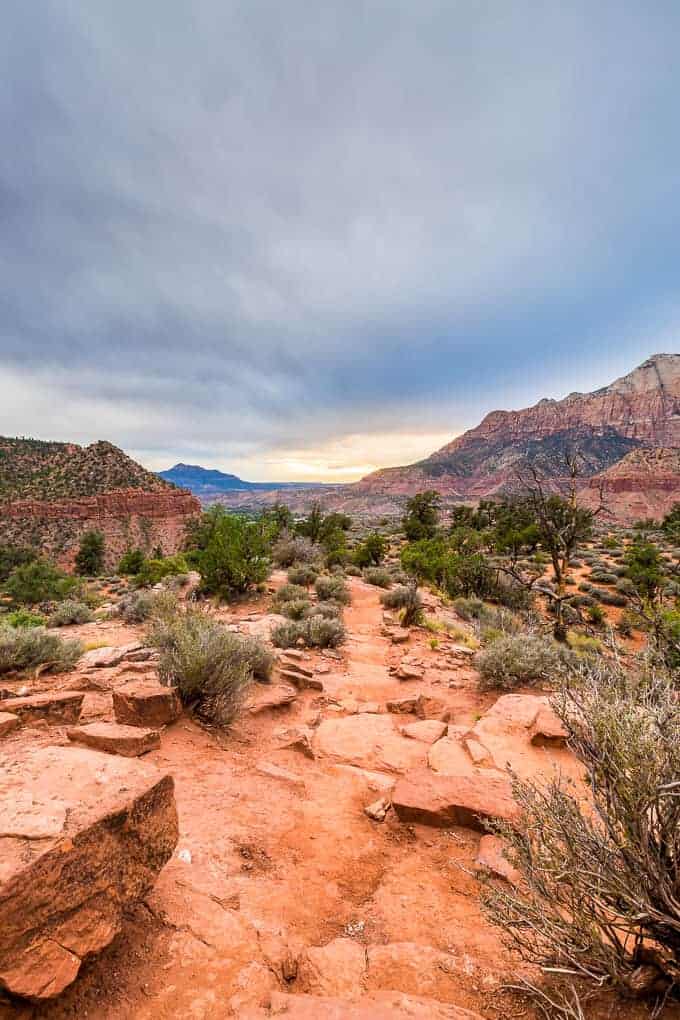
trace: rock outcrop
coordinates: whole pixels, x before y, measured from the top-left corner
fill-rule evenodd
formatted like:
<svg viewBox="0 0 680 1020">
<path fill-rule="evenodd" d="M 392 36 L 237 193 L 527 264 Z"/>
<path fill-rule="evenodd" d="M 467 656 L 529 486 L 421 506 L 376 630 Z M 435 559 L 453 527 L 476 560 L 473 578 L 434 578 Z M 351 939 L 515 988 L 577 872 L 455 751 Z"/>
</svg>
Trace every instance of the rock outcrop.
<svg viewBox="0 0 680 1020">
<path fill-rule="evenodd" d="M 173 778 L 137 761 L 80 748 L 46 747 L 4 761 L 0 769 L 0 988 L 35 1001 L 56 996 L 75 979 L 83 960 L 108 945 L 121 929 L 124 909 L 150 892 L 158 873 L 171 856 L 178 838 Z"/>
<path fill-rule="evenodd" d="M 601 494 L 605 503 L 607 516 L 626 523 L 651 517 L 662 518 L 670 511 L 674 503 L 680 501 L 680 449 L 660 448 L 634 450 L 608 470 L 594 476 L 580 497 L 584 505 L 597 506 Z"/>
</svg>

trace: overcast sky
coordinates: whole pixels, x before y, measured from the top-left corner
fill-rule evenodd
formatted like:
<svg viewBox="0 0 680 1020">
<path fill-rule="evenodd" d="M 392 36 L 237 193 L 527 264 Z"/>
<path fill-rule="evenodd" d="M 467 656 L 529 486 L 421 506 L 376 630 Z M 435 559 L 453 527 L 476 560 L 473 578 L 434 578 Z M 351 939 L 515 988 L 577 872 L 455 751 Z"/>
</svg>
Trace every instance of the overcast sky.
<svg viewBox="0 0 680 1020">
<path fill-rule="evenodd" d="M 252 479 L 350 479 L 380 466 L 418 460 L 497 407 L 517 407 L 605 384 L 657 351 L 679 351 L 680 181 L 680 4 L 671 2 L 494 0 L 7 0 L 2 5 L 0 117 L 0 433 L 89 442 L 108 438 L 154 469 L 182 460 L 232 470 Z"/>
</svg>

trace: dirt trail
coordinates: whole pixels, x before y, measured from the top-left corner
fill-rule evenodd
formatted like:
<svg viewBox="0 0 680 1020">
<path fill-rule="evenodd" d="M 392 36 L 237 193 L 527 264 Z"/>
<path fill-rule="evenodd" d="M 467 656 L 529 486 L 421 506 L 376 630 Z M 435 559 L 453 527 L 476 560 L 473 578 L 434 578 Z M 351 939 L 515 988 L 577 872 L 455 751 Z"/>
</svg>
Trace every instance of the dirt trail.
<svg viewBox="0 0 680 1020">
<path fill-rule="evenodd" d="M 266 1003 L 273 989 L 352 999 L 364 992 L 386 989 L 421 996 L 473 1010 L 489 1020 L 507 1016 L 509 1001 L 498 989 L 522 970 L 481 914 L 474 865 L 480 835 L 463 828 L 441 830 L 400 825 L 391 811 L 382 825 L 370 820 L 363 811 L 396 777 L 392 771 L 351 764 L 353 750 L 310 758 L 293 749 L 280 749 L 277 734 L 291 726 L 307 730 L 316 741 L 323 721 L 360 718 L 362 703 L 380 702 L 383 712 L 370 719 L 391 721 L 400 744 L 426 759 L 427 747 L 401 737 L 397 728 L 415 717 L 384 715 L 386 699 L 422 692 L 446 700 L 454 722 L 469 725 L 496 699 L 478 695 L 470 669 L 441 648 L 430 648 L 430 635 L 422 631 L 406 646 L 395 646 L 381 631 L 380 590 L 352 579 L 353 602 L 344 615 L 350 638 L 340 656 L 308 655 L 320 669 L 325 692 L 304 691 L 290 707 L 243 719 L 228 735 L 213 735 L 185 719 L 164 732 L 161 749 L 146 756 L 175 775 L 181 834 L 178 847 L 147 902 L 135 910 L 115 944 L 84 968 L 78 980 L 57 1002 L 41 1007 L 0 1007 L 0 1017 L 28 1020 L 90 1017 L 99 1020 L 221 1020 Z M 406 657 L 424 665 L 423 679 L 401 682 L 388 669 Z M 284 771 L 279 779 L 266 772 L 273 765 Z M 610 1016 L 642 1016 L 630 1011 Z M 366 751 L 359 740 L 359 760 Z"/>
</svg>

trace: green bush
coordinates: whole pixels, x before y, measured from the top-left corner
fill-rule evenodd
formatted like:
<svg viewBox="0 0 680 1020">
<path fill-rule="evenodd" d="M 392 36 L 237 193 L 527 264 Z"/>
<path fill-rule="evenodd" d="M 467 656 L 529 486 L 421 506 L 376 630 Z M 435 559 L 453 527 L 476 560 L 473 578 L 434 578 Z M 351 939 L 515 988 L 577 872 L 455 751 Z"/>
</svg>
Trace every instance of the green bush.
<svg viewBox="0 0 680 1020">
<path fill-rule="evenodd" d="M 135 582 L 138 586 L 147 587 L 153 586 L 172 575 L 186 575 L 190 569 L 185 554 L 179 553 L 172 556 L 161 558 L 145 559 L 140 570 L 135 577 Z"/>
<path fill-rule="evenodd" d="M 335 601 L 341 604 L 349 604 L 351 600 L 351 596 L 343 577 L 335 576 L 319 576 L 315 583 L 315 590 L 320 600 L 325 601 Z"/>
<path fill-rule="evenodd" d="M 61 601 L 80 588 L 80 583 L 44 559 L 37 559 L 14 568 L 5 585 L 5 590 L 15 603 L 30 605 L 52 601 Z"/>
<path fill-rule="evenodd" d="M 300 585 L 288 583 L 280 587 L 275 594 L 274 599 L 274 605 L 279 607 L 287 602 L 294 601 L 307 600 L 309 596 L 306 588 Z"/>
<path fill-rule="evenodd" d="M 480 686 L 482 690 L 496 688 L 511 690 L 517 687 L 542 684 L 555 685 L 571 660 L 568 650 L 550 638 L 528 633 L 505 635 L 477 653 L 476 662 L 480 675 Z"/>
<path fill-rule="evenodd" d="M 5 582 L 14 569 L 19 566 L 32 562 L 39 557 L 39 551 L 30 547 L 24 547 L 4 544 L 0 546 L 0 582 Z"/>
<path fill-rule="evenodd" d="M 0 628 L 0 673 L 21 672 L 43 666 L 43 671 L 64 672 L 72 670 L 84 650 L 78 640 L 64 640 L 40 627 L 14 627 L 1 623 Z"/>
<path fill-rule="evenodd" d="M 224 513 L 215 516 L 205 548 L 198 555 L 198 569 L 201 575 L 201 588 L 205 593 L 227 598 L 247 592 L 250 588 L 266 579 L 270 570 L 269 532 L 261 521 L 252 521 L 236 515 Z"/>
<path fill-rule="evenodd" d="M 34 613 L 24 609 L 21 609 L 5 614 L 0 623 L 6 623 L 14 627 L 30 627 L 45 626 L 46 620 L 43 615 Z"/>
<path fill-rule="evenodd" d="M 304 618 L 312 608 L 312 603 L 306 598 L 284 600 L 279 607 L 279 612 L 285 616 L 292 620 L 300 620 Z"/>
<path fill-rule="evenodd" d="M 134 624 L 145 622 L 153 616 L 169 616 L 177 612 L 179 608 L 176 597 L 169 592 L 159 591 L 155 592 L 145 591 L 137 591 L 124 596 L 119 602 L 115 610 L 116 615 L 120 616 L 125 623 Z"/>
<path fill-rule="evenodd" d="M 302 621 L 289 621 L 276 627 L 272 633 L 272 640 L 275 646 L 283 648 L 295 647 L 301 639 L 307 647 L 316 647 L 321 648 L 336 647 L 344 641 L 346 636 L 345 628 L 339 619 L 328 618 L 315 614 Z"/>
<path fill-rule="evenodd" d="M 586 609 L 586 617 L 590 623 L 596 626 L 602 626 L 606 618 L 604 611 L 601 606 L 597 604 L 593 604 Z"/>
<path fill-rule="evenodd" d="M 94 618 L 91 610 L 85 603 L 73 600 L 63 600 L 49 617 L 48 624 L 51 627 L 56 627 L 79 624 L 91 622 Z"/>
<path fill-rule="evenodd" d="M 379 567 L 366 568 L 363 572 L 363 579 L 368 583 L 384 589 L 389 589 L 392 584 L 392 577 L 390 573 L 387 569 Z"/>
<path fill-rule="evenodd" d="M 145 561 L 145 557 L 143 551 L 140 548 L 127 550 L 121 559 L 118 565 L 118 574 L 124 576 L 136 575 L 141 571 Z"/>
<path fill-rule="evenodd" d="M 422 599 L 415 584 L 398 586 L 381 594 L 381 602 L 385 608 L 402 610 L 401 622 L 405 626 L 413 626 L 421 623 L 423 616 L 423 606 Z"/>
<path fill-rule="evenodd" d="M 361 568 L 365 568 L 373 566 L 378 566 L 382 561 L 388 549 L 388 542 L 382 535 L 377 532 L 371 532 L 363 542 L 358 545 L 354 552 L 353 558 L 355 565 Z"/>
<path fill-rule="evenodd" d="M 306 613 L 307 616 L 317 615 L 329 619 L 340 619 L 342 614 L 342 606 L 336 602 L 328 602 L 320 601 L 313 604 L 310 603 Z"/>
<path fill-rule="evenodd" d="M 98 576 L 104 571 L 104 536 L 100 531 L 90 530 L 84 533 L 81 538 L 78 552 L 75 559 L 75 565 L 79 574 L 86 576 Z"/>
<path fill-rule="evenodd" d="M 289 584 L 298 586 L 309 587 L 316 581 L 318 574 L 314 568 L 307 564 L 300 564 L 289 568 L 287 575 Z"/>
<path fill-rule="evenodd" d="M 290 648 L 295 646 L 301 638 L 304 640 L 304 628 L 300 622 L 290 620 L 280 624 L 273 629 L 271 636 L 272 641 L 275 646 L 281 648 Z"/>
<path fill-rule="evenodd" d="M 159 676 L 164 684 L 176 686 L 184 704 L 191 707 L 199 718 L 219 726 L 226 726 L 236 718 L 248 688 L 256 674 L 268 678 L 273 660 L 270 652 L 257 640 L 236 635 L 206 614 L 194 607 L 174 614 L 154 618 L 148 633 L 148 641 L 159 650 Z"/>
<path fill-rule="evenodd" d="M 615 591 L 611 591 L 604 589 L 593 589 L 592 596 L 605 605 L 617 607 L 625 607 L 628 603 L 628 599 L 621 592 Z"/>
</svg>

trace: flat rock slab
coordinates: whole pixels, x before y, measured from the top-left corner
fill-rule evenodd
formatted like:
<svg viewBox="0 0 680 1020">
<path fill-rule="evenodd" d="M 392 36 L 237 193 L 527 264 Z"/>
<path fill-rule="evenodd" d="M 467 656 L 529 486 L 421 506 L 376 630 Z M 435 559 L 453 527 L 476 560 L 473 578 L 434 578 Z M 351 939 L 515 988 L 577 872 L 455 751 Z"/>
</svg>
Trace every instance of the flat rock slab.
<svg viewBox="0 0 680 1020">
<path fill-rule="evenodd" d="M 272 992 L 269 1008 L 265 1009 L 258 1008 L 242 1011 L 240 1015 L 241 1020 L 260 1020 L 280 1016 L 288 1020 L 484 1020 L 480 1015 L 456 1006 L 439 1002 L 433 999 L 410 996 L 399 992 L 381 991 L 369 994 L 353 1001 L 343 998 L 309 995 L 289 995 L 279 992 Z"/>
<path fill-rule="evenodd" d="M 181 715 L 182 707 L 179 696 L 174 688 L 135 681 L 124 686 L 113 692 L 113 704 L 116 721 L 124 725 L 154 728 L 172 723 Z"/>
<path fill-rule="evenodd" d="M 82 656 L 79 663 L 80 667 L 84 669 L 105 668 L 115 667 L 132 654 L 139 652 L 143 650 L 143 646 L 137 642 L 125 645 L 117 646 L 109 646 L 91 650 Z"/>
<path fill-rule="evenodd" d="M 447 725 L 437 720 L 421 720 L 406 725 L 401 728 L 403 735 L 409 738 L 431 745 L 440 740 L 447 733 Z"/>
<path fill-rule="evenodd" d="M 330 718 L 323 721 L 314 734 L 313 744 L 316 754 L 338 762 L 355 765 L 365 769 L 395 773 L 405 772 L 424 764 L 428 745 L 404 737 L 395 726 L 394 721 L 388 714 L 373 714 L 364 713 L 336 718 Z"/>
<path fill-rule="evenodd" d="M 2 711 L 0 714 L 0 737 L 7 735 L 20 725 L 20 720 L 19 716 L 11 713 Z"/>
<path fill-rule="evenodd" d="M 116 723 L 95 722 L 84 726 L 70 728 L 67 732 L 68 739 L 73 742 L 80 743 L 97 750 L 126 757 L 137 757 L 150 751 L 160 748 L 160 732 L 156 729 L 125 725 Z"/>
<path fill-rule="evenodd" d="M 547 746 L 558 747 L 565 746 L 569 735 L 561 720 L 548 704 L 540 708 L 536 717 L 529 730 L 530 742 L 536 746 Z"/>
<path fill-rule="evenodd" d="M 2 701 L 2 712 L 14 714 L 19 717 L 22 724 L 43 720 L 48 723 L 60 724 L 77 722 L 80 716 L 84 696 L 84 692 L 47 692 L 20 698 L 10 698 Z"/>
<path fill-rule="evenodd" d="M 505 776 L 493 771 L 479 770 L 473 775 L 443 775 L 424 769 L 406 775 L 396 783 L 392 796 L 393 807 L 400 821 L 407 823 L 415 823 L 444 828 L 459 825 L 481 831 L 485 831 L 485 822 L 494 818 L 500 818 L 512 823 L 519 820 L 519 808 L 513 798 L 510 782 Z"/>
<path fill-rule="evenodd" d="M 74 981 L 84 958 L 106 947 L 121 930 L 123 910 L 149 893 L 161 868 L 171 856 L 179 836 L 172 777 L 147 764 L 76 747 L 49 747 L 23 752 L 0 766 L 0 988 L 34 1000 L 52 998 Z"/>
</svg>

